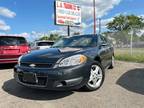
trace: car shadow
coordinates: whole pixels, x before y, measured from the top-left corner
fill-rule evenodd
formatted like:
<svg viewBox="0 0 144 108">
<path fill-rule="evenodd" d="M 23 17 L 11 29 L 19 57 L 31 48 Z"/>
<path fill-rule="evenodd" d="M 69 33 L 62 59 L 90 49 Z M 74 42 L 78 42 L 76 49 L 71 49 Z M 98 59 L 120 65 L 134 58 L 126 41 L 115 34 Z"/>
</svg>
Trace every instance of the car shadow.
<svg viewBox="0 0 144 108">
<path fill-rule="evenodd" d="M 13 69 L 16 64 L 0 64 L 0 70 L 11 69 Z"/>
<path fill-rule="evenodd" d="M 3 84 L 2 88 L 4 91 L 11 95 L 13 95 L 20 98 L 32 100 L 38 100 L 42 101 L 47 100 L 54 100 L 64 98 L 64 97 L 72 95 L 74 93 L 71 91 L 54 91 L 42 90 L 29 88 L 22 86 L 18 84 L 17 83 L 14 79 L 12 79 L 7 81 Z"/>
<path fill-rule="evenodd" d="M 126 89 L 132 92 L 138 93 L 144 95 L 144 68 L 138 68 L 136 69 L 130 70 L 124 74 L 117 80 L 116 84 L 117 84 Z"/>
</svg>

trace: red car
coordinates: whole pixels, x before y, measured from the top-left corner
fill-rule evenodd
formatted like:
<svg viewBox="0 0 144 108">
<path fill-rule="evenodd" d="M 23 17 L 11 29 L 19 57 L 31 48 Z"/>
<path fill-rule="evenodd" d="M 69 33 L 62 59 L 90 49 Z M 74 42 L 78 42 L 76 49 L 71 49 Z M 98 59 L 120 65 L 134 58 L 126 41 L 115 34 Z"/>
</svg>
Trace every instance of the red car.
<svg viewBox="0 0 144 108">
<path fill-rule="evenodd" d="M 16 36 L 0 36 L 0 64 L 11 63 L 17 63 L 19 57 L 24 54 L 28 53 L 30 50 L 29 46 L 25 38 L 24 37 Z"/>
</svg>

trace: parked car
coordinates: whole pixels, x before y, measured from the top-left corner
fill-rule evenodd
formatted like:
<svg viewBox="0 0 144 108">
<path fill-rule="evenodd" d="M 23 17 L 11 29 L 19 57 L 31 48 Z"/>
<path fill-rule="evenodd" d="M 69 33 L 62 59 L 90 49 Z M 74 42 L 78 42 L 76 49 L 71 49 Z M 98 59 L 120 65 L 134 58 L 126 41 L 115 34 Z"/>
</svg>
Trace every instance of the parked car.
<svg viewBox="0 0 144 108">
<path fill-rule="evenodd" d="M 24 54 L 28 53 L 30 50 L 30 49 L 26 40 L 24 37 L 16 36 L 0 36 L 0 64 L 11 63 L 17 63 L 19 57 Z"/>
<path fill-rule="evenodd" d="M 82 87 L 84 87 L 89 90 L 95 90 L 99 88 L 100 88 L 103 83 L 105 75 L 105 69 L 108 68 L 113 68 L 114 66 L 114 51 L 113 46 L 109 43 L 105 37 L 98 35 L 80 35 L 82 36 L 77 36 L 66 38 L 61 39 L 52 46 L 52 48 L 43 50 L 35 51 L 34 51 L 19 58 L 19 61 L 17 66 L 16 64 L 14 71 L 14 75 L 15 79 L 18 83 L 28 87 L 44 89 L 53 90 L 69 90 L 78 89 Z"/>
<path fill-rule="evenodd" d="M 32 50 L 37 50 L 50 48 L 54 43 L 54 41 L 38 41 L 36 42 L 35 43 L 33 47 L 32 45 Z"/>
</svg>

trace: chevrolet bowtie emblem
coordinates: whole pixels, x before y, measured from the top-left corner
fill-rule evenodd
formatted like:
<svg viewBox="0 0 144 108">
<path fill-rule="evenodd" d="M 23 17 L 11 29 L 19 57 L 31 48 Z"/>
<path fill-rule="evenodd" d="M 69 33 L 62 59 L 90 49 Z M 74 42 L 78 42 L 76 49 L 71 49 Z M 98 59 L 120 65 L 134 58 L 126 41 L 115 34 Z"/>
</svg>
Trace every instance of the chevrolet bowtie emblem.
<svg viewBox="0 0 144 108">
<path fill-rule="evenodd" d="M 28 65 L 31 67 L 35 67 L 37 65 L 33 64 Z"/>
</svg>

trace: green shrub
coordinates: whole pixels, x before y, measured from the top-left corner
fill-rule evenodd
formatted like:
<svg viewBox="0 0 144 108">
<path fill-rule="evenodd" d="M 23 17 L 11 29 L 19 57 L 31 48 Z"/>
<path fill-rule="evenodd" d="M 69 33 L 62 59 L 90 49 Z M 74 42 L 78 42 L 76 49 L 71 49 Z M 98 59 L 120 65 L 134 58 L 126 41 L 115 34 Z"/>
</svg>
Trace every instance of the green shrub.
<svg viewBox="0 0 144 108">
<path fill-rule="evenodd" d="M 115 56 L 116 60 L 127 61 L 135 62 L 144 63 L 144 49 L 133 49 L 133 53 L 131 56 L 130 49 L 116 49 L 115 52 Z"/>
</svg>

